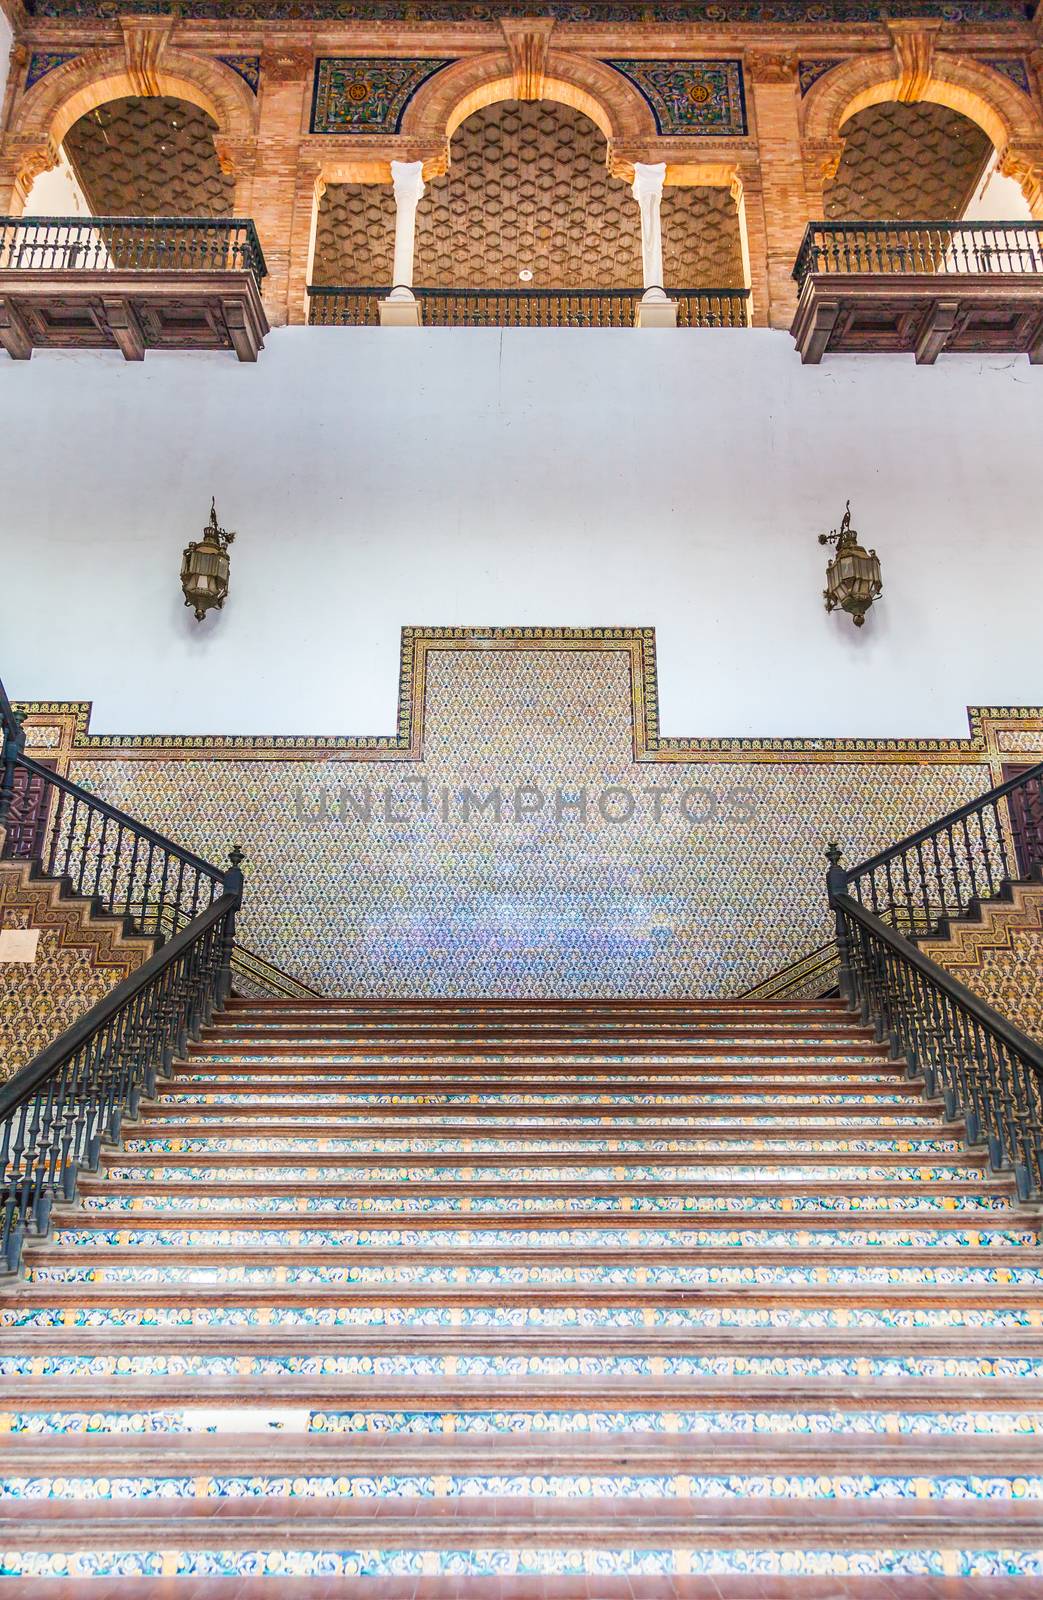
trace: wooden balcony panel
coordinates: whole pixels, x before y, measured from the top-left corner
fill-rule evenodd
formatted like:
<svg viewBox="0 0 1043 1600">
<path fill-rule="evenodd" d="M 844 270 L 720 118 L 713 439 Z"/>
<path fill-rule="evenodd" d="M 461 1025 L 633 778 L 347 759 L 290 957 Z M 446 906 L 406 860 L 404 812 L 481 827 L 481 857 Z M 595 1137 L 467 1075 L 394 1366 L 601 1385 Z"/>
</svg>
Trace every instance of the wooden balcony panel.
<svg viewBox="0 0 1043 1600">
<path fill-rule="evenodd" d="M 255 361 L 269 329 L 255 275 L 249 270 L 102 270 L 17 268 L 0 271 L 0 342 L 13 359 L 29 359 L 34 349 L 119 349 L 127 360 L 141 360 L 148 350 L 233 350 L 241 361 Z"/>
<path fill-rule="evenodd" d="M 969 353 L 1028 353 L 1031 363 L 1043 363 L 1043 272 L 1014 277 L 1000 274 L 963 275 L 811 272 L 805 278 L 791 331 L 804 363 L 818 363 L 826 353 L 911 352 L 920 364 L 932 364 L 943 351 Z"/>
</svg>

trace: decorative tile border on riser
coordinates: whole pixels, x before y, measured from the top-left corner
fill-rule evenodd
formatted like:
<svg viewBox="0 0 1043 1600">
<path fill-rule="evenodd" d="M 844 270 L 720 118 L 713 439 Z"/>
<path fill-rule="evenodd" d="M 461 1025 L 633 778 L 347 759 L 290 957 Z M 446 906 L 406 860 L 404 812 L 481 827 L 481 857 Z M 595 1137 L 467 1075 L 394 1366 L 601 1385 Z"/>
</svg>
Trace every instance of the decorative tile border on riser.
<svg viewBox="0 0 1043 1600">
<path fill-rule="evenodd" d="M 880 1574 L 903 1576 L 1043 1576 L 1043 1552 L 1013 1548 L 981 1549 L 940 1548 L 856 1551 L 850 1554 L 827 1550 L 771 1549 L 739 1550 L 539 1549 L 510 1550 L 499 1546 L 487 1549 L 373 1550 L 230 1549 L 63 1552 L 8 1551 L 0 1559 L 0 1576 L 38 1577 L 173 1576 L 338 1576 L 399 1577 L 447 1574 L 462 1576 L 588 1575 L 757 1574 L 773 1576 Z"/>
<path fill-rule="evenodd" d="M 293 1499 L 452 1499 L 487 1495 L 548 1499 L 586 1499 L 592 1496 L 659 1498 L 670 1500 L 724 1499 L 839 1500 L 995 1501 L 1004 1502 L 1043 1501 L 1043 1475 L 967 1476 L 776 1473 L 769 1476 L 734 1474 L 560 1474 L 449 1474 L 296 1475 L 283 1477 L 194 1474 L 190 1477 L 114 1474 L 101 1477 L 10 1476 L 0 1484 L 0 1502 L 49 1499 L 98 1501 L 212 1499 L 231 1500 L 275 1497 Z"/>
</svg>

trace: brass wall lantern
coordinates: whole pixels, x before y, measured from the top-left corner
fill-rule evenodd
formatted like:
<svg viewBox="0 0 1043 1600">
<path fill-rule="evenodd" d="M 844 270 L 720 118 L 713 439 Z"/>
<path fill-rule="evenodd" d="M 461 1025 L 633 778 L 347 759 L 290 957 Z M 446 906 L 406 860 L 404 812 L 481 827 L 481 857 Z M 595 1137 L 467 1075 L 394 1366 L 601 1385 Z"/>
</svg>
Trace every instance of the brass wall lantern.
<svg viewBox="0 0 1043 1600">
<path fill-rule="evenodd" d="M 819 544 L 835 544 L 837 550 L 828 564 L 826 576 L 827 586 L 823 593 L 827 612 L 840 608 L 850 615 L 856 627 L 863 627 L 866 612 L 882 591 L 880 562 L 874 550 L 866 550 L 858 541 L 858 535 L 851 527 L 850 504 L 848 500 L 840 528 L 819 536 Z"/>
<path fill-rule="evenodd" d="M 227 548 L 235 538 L 235 533 L 218 526 L 215 503 L 212 498 L 210 518 L 200 541 L 191 541 L 183 552 L 181 571 L 181 583 L 185 598 L 185 605 L 193 608 L 197 620 L 202 620 L 208 610 L 215 607 L 222 608 L 228 592 L 230 563 Z"/>
</svg>

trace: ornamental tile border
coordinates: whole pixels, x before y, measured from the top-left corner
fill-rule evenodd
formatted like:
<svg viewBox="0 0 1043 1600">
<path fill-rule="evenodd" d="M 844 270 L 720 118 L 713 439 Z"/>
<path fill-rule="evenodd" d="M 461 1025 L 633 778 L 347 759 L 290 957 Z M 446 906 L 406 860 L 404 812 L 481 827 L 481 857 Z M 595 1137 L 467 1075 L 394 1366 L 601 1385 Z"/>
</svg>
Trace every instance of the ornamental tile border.
<svg viewBox="0 0 1043 1600">
<path fill-rule="evenodd" d="M 310 124 L 311 134 L 332 135 L 397 134 L 406 105 L 424 82 L 452 62 L 453 57 L 423 57 L 389 58 L 352 56 L 325 56 L 316 60 Z"/>
<path fill-rule="evenodd" d="M 26 92 L 53 70 L 77 58 L 78 51 L 65 52 L 59 51 L 43 50 L 33 52 L 28 63 L 24 87 Z"/>
<path fill-rule="evenodd" d="M 833 58 L 829 59 L 798 60 L 798 79 L 801 98 L 805 96 L 817 81 L 833 68 L 841 64 L 844 58 Z"/>
<path fill-rule="evenodd" d="M 495 23 L 501 18 L 551 17 L 565 24 L 698 23 L 719 27 L 737 24 L 809 25 L 870 24 L 893 19 L 939 18 L 948 24 L 1025 24 L 1031 20 L 1035 0 L 649 0 L 485 0 L 308 0 L 178 0 L 135 0 L 122 9 L 137 15 L 168 15 L 173 10 L 184 21 L 209 20 L 234 21 L 239 27 L 252 21 L 325 22 Z M 30 18 L 78 21 L 93 18 L 108 20 L 112 14 L 111 0 L 23 0 Z"/>
<path fill-rule="evenodd" d="M 977 57 L 980 64 L 988 67 L 1002 74 L 1026 95 L 1031 95 L 1032 89 L 1028 66 L 1024 58 L 1018 56 L 1014 57 Z"/>
<path fill-rule="evenodd" d="M 261 61 L 260 56 L 255 54 L 222 54 L 214 58 L 237 74 L 247 85 L 256 96 L 259 92 Z"/>
<path fill-rule="evenodd" d="M 344 759 L 387 761 L 424 759 L 426 660 L 431 651 L 505 650 L 585 650 L 591 647 L 630 655 L 633 759 L 652 762 L 733 760 L 736 756 L 757 761 L 921 763 L 925 755 L 937 761 L 994 762 L 1011 743 L 1011 730 L 995 730 L 999 722 L 1034 722 L 1043 730 L 1043 707 L 968 707 L 968 738 L 665 737 L 660 734 L 655 629 L 635 627 L 406 627 L 401 634 L 397 732 L 392 735 L 239 735 L 97 734 L 89 732 L 91 701 L 16 701 L 23 714 L 34 719 L 61 717 L 71 723 L 60 743 L 65 755 L 82 750 L 102 758 L 124 759 L 128 753 L 179 759 L 281 755 L 292 760 L 336 755 Z M 40 734 L 54 748 L 51 728 Z M 1043 739 L 1031 740 L 1034 728 L 1026 730 L 1034 749 Z"/>
<path fill-rule="evenodd" d="M 702 60 L 611 58 L 604 62 L 625 77 L 640 92 L 654 115 L 659 134 L 667 136 L 731 138 L 747 136 L 748 131 L 742 63 L 739 59 L 722 57 Z"/>
</svg>

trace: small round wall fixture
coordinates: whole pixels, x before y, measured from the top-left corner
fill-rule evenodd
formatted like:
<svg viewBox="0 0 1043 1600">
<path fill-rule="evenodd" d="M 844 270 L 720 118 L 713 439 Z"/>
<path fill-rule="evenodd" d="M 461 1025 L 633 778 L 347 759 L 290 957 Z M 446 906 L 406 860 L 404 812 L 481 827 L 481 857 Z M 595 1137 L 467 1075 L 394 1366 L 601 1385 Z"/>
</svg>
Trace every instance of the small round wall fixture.
<svg viewBox="0 0 1043 1600">
<path fill-rule="evenodd" d="M 855 626 L 861 628 L 864 624 L 866 612 L 882 592 L 881 569 L 875 550 L 866 550 L 859 542 L 857 533 L 851 528 L 850 500 L 848 501 L 839 530 L 819 535 L 819 544 L 835 544 L 836 550 L 827 567 L 826 586 L 823 595 L 827 612 L 840 608 L 850 615 Z"/>
<path fill-rule="evenodd" d="M 185 605 L 193 608 L 197 621 L 201 621 L 210 608 L 222 609 L 228 591 L 230 564 L 227 548 L 235 538 L 235 533 L 218 526 L 215 503 L 212 499 L 209 523 L 204 527 L 202 540 L 190 542 L 182 554 L 181 579 Z"/>
</svg>

